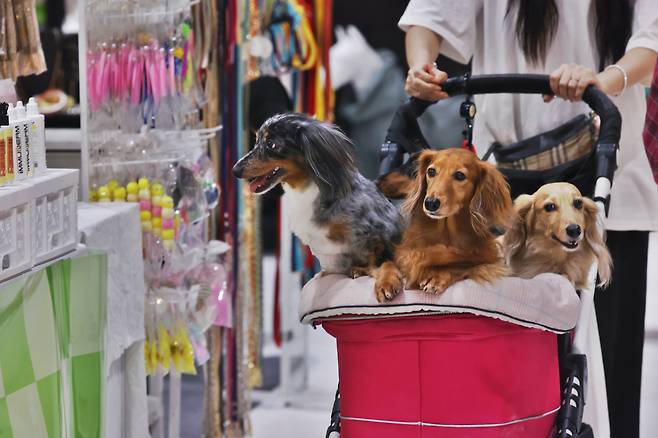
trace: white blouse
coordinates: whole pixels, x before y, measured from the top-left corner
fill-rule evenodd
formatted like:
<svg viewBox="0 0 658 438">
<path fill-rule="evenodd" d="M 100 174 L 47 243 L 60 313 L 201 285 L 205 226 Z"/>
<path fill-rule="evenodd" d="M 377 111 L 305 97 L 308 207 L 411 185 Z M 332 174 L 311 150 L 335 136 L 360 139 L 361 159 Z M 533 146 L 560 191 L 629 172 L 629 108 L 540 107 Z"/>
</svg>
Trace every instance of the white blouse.
<svg viewBox="0 0 658 438">
<path fill-rule="evenodd" d="M 517 73 L 534 73 L 549 74 L 563 63 L 575 63 L 598 70 L 598 54 L 594 32 L 594 5 L 592 0 L 556 0 L 559 12 L 558 28 L 547 54 L 544 65 L 528 64 L 514 33 L 515 13 L 505 18 L 508 0 L 411 0 L 398 25 L 405 31 L 412 25 L 424 26 L 444 38 L 440 53 L 458 62 L 467 63 L 472 56 L 472 74 Z M 619 167 L 613 182 L 610 213 L 606 227 L 611 230 L 658 230 L 658 187 L 653 180 L 641 137 L 646 109 L 643 85 L 636 85 L 626 90 L 623 96 L 613 99 L 618 106 L 623 118 L 620 151 L 617 157 Z M 493 141 L 505 144 L 533 136 L 556 127 L 589 109 L 584 103 L 572 103 L 557 98 L 546 105 L 540 95 L 520 95 L 502 94 L 476 96 L 478 114 L 475 119 L 474 142 L 481 156 Z M 658 6 L 655 0 L 635 0 L 633 34 L 626 48 L 645 47 L 658 52 Z"/>
</svg>

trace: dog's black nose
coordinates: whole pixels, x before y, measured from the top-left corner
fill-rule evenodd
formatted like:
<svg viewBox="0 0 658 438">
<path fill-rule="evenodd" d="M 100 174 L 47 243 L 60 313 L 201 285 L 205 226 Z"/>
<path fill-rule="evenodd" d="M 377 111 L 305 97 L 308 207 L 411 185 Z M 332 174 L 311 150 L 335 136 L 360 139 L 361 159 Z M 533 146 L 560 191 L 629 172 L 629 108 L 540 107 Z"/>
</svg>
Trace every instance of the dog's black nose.
<svg viewBox="0 0 658 438">
<path fill-rule="evenodd" d="M 243 171 L 243 167 L 241 164 L 241 162 L 239 162 L 235 164 L 232 170 L 235 177 L 238 178 L 242 178 Z"/>
<path fill-rule="evenodd" d="M 439 209 L 440 205 L 440 200 L 437 198 L 431 198 L 427 197 L 429 198 L 425 198 L 424 205 L 426 210 L 433 212 Z"/>
<path fill-rule="evenodd" d="M 581 228 L 579 225 L 575 224 L 571 224 L 566 227 L 566 232 L 568 236 L 572 238 L 576 238 L 580 236 L 581 234 Z"/>
</svg>

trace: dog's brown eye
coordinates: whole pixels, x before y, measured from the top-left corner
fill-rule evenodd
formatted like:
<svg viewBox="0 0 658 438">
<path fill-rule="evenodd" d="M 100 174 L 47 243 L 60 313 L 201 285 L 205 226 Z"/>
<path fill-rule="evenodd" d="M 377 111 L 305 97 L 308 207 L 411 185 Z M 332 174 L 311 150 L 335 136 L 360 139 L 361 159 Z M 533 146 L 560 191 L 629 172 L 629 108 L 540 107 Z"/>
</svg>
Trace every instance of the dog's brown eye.
<svg viewBox="0 0 658 438">
<path fill-rule="evenodd" d="M 463 181 L 466 179 L 466 175 L 464 173 L 460 171 L 456 171 L 453 175 L 454 179 L 455 179 L 458 181 Z"/>
<path fill-rule="evenodd" d="M 435 177 L 436 175 L 436 170 L 433 168 L 429 168 L 427 172 L 428 177 Z"/>
<path fill-rule="evenodd" d="M 552 203 L 548 203 L 544 205 L 544 210 L 547 212 L 552 212 L 557 210 L 557 208 L 556 204 Z"/>
<path fill-rule="evenodd" d="M 583 203 L 582 199 L 575 199 L 573 202 L 573 204 L 574 208 L 579 209 L 579 210 L 583 208 Z"/>
</svg>

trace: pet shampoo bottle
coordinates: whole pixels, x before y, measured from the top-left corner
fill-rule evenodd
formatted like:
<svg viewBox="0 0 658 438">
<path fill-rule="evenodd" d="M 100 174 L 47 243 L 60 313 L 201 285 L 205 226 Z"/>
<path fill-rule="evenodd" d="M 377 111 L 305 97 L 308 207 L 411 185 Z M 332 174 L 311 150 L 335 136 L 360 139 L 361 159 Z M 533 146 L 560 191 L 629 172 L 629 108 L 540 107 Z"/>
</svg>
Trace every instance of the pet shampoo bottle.
<svg viewBox="0 0 658 438">
<path fill-rule="evenodd" d="M 22 102 L 19 100 L 16 105 L 15 112 L 17 123 L 21 132 L 21 140 L 23 144 L 23 161 L 25 168 L 25 173 L 27 177 L 33 176 L 34 172 L 32 164 L 32 149 L 30 141 L 31 140 L 30 131 L 30 124 L 26 117 L 26 112 Z"/>
<path fill-rule="evenodd" d="M 45 146 L 45 122 L 44 115 L 39 113 L 37 104 L 33 96 L 31 97 L 26 106 L 27 113 L 26 114 L 27 123 L 29 124 L 29 144 L 31 148 L 31 166 L 35 175 L 41 173 L 46 169 Z"/>
<path fill-rule="evenodd" d="M 27 178 L 27 174 L 26 169 L 23 137 L 23 133 L 21 129 L 21 124 L 17 121 L 16 110 L 10 103 L 8 110 L 8 115 L 9 127 L 12 133 L 12 144 L 13 166 L 15 178 L 17 181 Z"/>
</svg>

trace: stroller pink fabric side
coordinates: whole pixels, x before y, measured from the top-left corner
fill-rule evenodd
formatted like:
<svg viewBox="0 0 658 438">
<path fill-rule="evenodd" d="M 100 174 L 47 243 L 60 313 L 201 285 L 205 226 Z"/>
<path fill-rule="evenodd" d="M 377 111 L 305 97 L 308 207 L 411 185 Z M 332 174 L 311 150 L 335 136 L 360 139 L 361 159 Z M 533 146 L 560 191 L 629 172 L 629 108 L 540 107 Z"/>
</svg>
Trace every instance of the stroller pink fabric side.
<svg viewBox="0 0 658 438">
<path fill-rule="evenodd" d="M 436 438 L 551 437 L 560 403 L 559 368 L 555 333 L 526 327 L 487 317 L 472 315 L 425 315 L 363 320 L 325 320 L 322 324 L 326 331 L 337 339 L 341 400 L 341 438 Z"/>
</svg>

